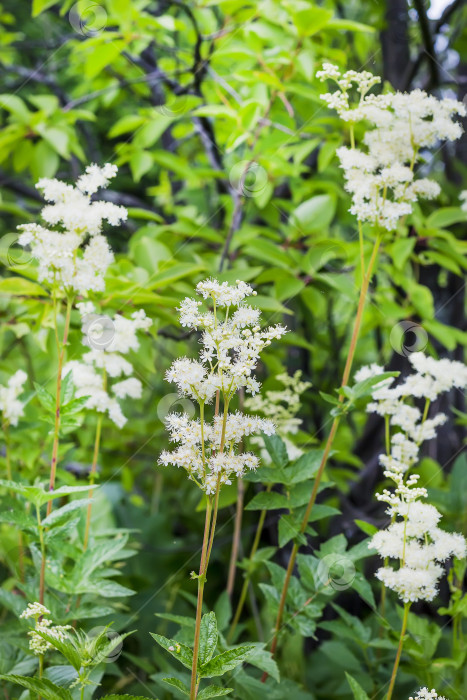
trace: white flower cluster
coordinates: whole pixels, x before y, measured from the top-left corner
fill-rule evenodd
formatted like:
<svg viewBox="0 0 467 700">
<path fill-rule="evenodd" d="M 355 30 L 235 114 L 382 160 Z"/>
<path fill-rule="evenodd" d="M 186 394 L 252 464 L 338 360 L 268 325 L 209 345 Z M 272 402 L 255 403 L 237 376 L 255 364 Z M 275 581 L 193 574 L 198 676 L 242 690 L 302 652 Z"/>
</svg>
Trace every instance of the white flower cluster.
<svg viewBox="0 0 467 700">
<path fill-rule="evenodd" d="M 215 280 L 207 280 L 198 284 L 196 290 L 205 299 L 212 299 L 215 311 L 201 311 L 202 302 L 187 297 L 182 303 L 180 309 L 180 321 L 182 326 L 203 330 L 201 341 L 203 346 L 200 356 L 200 362 L 184 358 L 175 361 L 166 376 L 168 381 L 176 383 L 181 395 L 185 395 L 197 400 L 209 402 L 218 389 L 228 396 L 234 394 L 240 387 L 244 387 L 248 393 L 254 394 L 258 392 L 260 385 L 252 375 L 256 367 L 261 351 L 275 339 L 279 339 L 287 331 L 280 325 L 263 329 L 259 327 L 260 311 L 244 303 L 245 297 L 256 294 L 252 288 L 244 282 L 237 281 L 236 285 L 221 284 Z M 216 312 L 217 306 L 226 308 L 224 319 L 220 320 Z M 232 312 L 232 306 L 238 307 Z"/>
<path fill-rule="evenodd" d="M 459 198 L 461 201 L 461 207 L 462 211 L 467 212 L 467 190 L 465 190 L 460 193 Z"/>
<path fill-rule="evenodd" d="M 223 436 L 223 418 L 217 415 L 211 423 L 201 424 L 200 420 L 190 420 L 186 414 L 171 414 L 165 419 L 171 441 L 181 445 L 173 452 L 163 451 L 158 461 L 165 466 L 171 464 L 185 469 L 190 477 L 208 494 L 215 493 L 218 484 L 230 484 L 233 476 L 240 477 L 248 470 L 258 468 L 259 459 L 251 453 L 236 454 L 234 450 L 244 437 L 263 432 L 271 436 L 275 430 L 272 421 L 236 412 L 227 416 L 224 437 Z"/>
<path fill-rule="evenodd" d="M 270 419 L 276 427 L 276 432 L 282 439 L 286 445 L 290 460 L 296 459 L 304 452 L 292 442 L 288 436 L 297 434 L 299 428 L 302 422 L 297 416 L 301 403 L 301 396 L 312 384 L 301 380 L 302 372 L 298 370 L 291 376 L 285 373 L 277 375 L 276 379 L 283 385 L 284 389 L 279 391 L 266 391 L 265 395 L 258 394 L 245 400 L 244 406 L 248 411 L 261 414 Z M 256 444 L 262 444 L 261 438 L 252 440 Z M 263 455 L 263 459 L 271 458 L 267 454 Z"/>
<path fill-rule="evenodd" d="M 96 315 L 93 306 L 89 301 L 77 304 L 82 316 L 82 328 L 85 335 L 83 343 L 91 347 L 90 351 L 82 356 L 81 360 L 72 360 L 63 367 L 63 377 L 71 371 L 77 397 L 89 397 L 85 408 L 108 414 L 109 418 L 119 427 L 123 427 L 127 420 L 123 413 L 118 400 L 128 397 L 136 399 L 142 396 L 142 385 L 138 379 L 131 376 L 134 370 L 132 365 L 123 355 L 139 348 L 138 331 L 148 329 L 152 323 L 143 310 L 135 311 L 129 319 L 117 314 L 112 318 L 106 315 Z M 122 377 L 126 378 L 109 385 L 109 379 Z"/>
<path fill-rule="evenodd" d="M 418 89 L 408 93 L 370 95 L 366 94 L 381 79 L 366 72 L 348 71 L 342 75 L 336 65 L 326 64 L 317 75 L 322 80 L 331 79 L 337 83 L 337 92 L 321 95 L 328 106 L 336 110 L 342 120 L 352 124 L 363 121 L 369 126 L 364 135 L 362 148 L 339 147 L 337 154 L 345 175 L 346 189 L 352 196 L 351 212 L 359 221 L 372 223 L 388 230 L 395 230 L 400 218 L 411 213 L 413 205 L 419 198 L 432 199 L 440 193 L 439 185 L 427 178 L 416 179 L 414 172 L 415 165 L 422 157 L 422 150 L 433 147 L 441 141 L 458 139 L 462 133 L 462 126 L 453 119 L 455 115 L 466 116 L 464 103 L 445 98 L 441 100 Z M 351 90 L 354 86 L 358 94 L 358 100 L 351 104 Z"/>
<path fill-rule="evenodd" d="M 195 399 L 200 405 L 200 421 L 191 421 L 187 415 L 172 414 L 166 419 L 172 442 L 179 443 L 179 447 L 172 452 L 163 452 L 159 461 L 164 465 L 172 464 L 184 468 L 190 477 L 208 494 L 214 493 L 220 484 L 230 484 L 232 475 L 241 476 L 246 470 L 257 468 L 258 460 L 252 453 L 236 454 L 235 449 L 243 437 L 264 432 L 271 435 L 275 430 L 272 421 L 240 413 L 228 414 L 229 402 L 241 386 L 254 395 L 259 389 L 259 384 L 253 375 L 261 351 L 275 339 L 279 338 L 287 331 L 281 326 L 263 329 L 259 327 L 260 312 L 244 303 L 246 297 L 254 294 L 252 287 L 238 280 L 235 286 L 213 280 L 207 280 L 198 284 L 196 290 L 203 298 L 212 300 L 213 310 L 201 310 L 202 303 L 187 297 L 182 303 L 180 309 L 180 321 L 183 326 L 202 330 L 200 360 L 196 361 L 186 358 L 176 359 L 166 374 L 167 379 L 177 385 L 180 395 Z M 224 414 L 215 416 L 211 424 L 204 421 L 204 406 L 212 400 L 217 391 L 222 395 Z M 219 308 L 224 308 L 221 320 L 218 312 Z"/>
<path fill-rule="evenodd" d="M 53 621 L 44 616 L 51 615 L 50 611 L 42 604 L 37 602 L 33 603 L 29 603 L 26 609 L 21 613 L 20 618 L 25 619 L 35 618 L 35 629 L 27 633 L 30 637 L 29 646 L 30 650 L 36 655 L 41 655 L 54 648 L 53 644 L 41 637 L 37 632 L 45 633 L 58 640 L 63 641 L 67 639 L 67 630 L 71 629 L 71 625 L 53 625 Z"/>
<path fill-rule="evenodd" d="M 388 378 L 376 385 L 372 394 L 374 401 L 368 405 L 367 410 L 385 417 L 390 428 L 396 428 L 391 437 L 390 454 L 380 456 L 385 476 L 395 483 L 394 491 L 384 490 L 376 498 L 388 504 L 387 514 L 391 516 L 391 525 L 374 535 L 369 546 L 377 551 L 381 557 L 399 560 L 399 567 L 384 566 L 377 571 L 376 575 L 384 585 L 397 593 L 405 603 L 421 600 L 431 601 L 437 595 L 437 583 L 445 571 L 440 564 L 453 556 L 460 558 L 466 555 L 466 542 L 462 534 L 448 533 L 437 527 L 442 516 L 435 507 L 418 500 L 427 496 L 427 490 L 416 486 L 420 475 L 409 472 L 418 461 L 420 444 L 436 437 L 436 428 L 445 422 L 446 417 L 443 413 L 427 419 L 427 410 L 423 414 L 408 402 L 412 397 L 425 398 L 427 409 L 430 402 L 441 393 L 454 387 L 467 388 L 467 367 L 461 363 L 444 359 L 438 361 L 421 353 L 414 353 L 408 357 L 416 371 L 399 384 L 394 386 L 394 378 Z M 357 381 L 379 374 L 384 370 L 376 365 L 360 370 L 356 376 Z"/>
<path fill-rule="evenodd" d="M 32 256 L 39 262 L 38 276 L 40 281 L 45 281 L 51 284 L 57 283 L 65 290 L 85 294 L 89 291 L 103 291 L 106 270 L 114 258 L 112 251 L 106 239 L 101 233 L 104 221 L 114 226 L 127 219 L 127 209 L 108 202 L 100 201 L 91 201 L 91 196 L 100 188 L 106 187 L 110 179 L 116 175 L 117 167 L 106 163 L 102 168 L 92 164 L 86 168 L 85 174 L 78 179 L 75 187 L 55 179 L 41 179 L 36 186 L 42 192 L 45 199 L 51 203 L 42 208 L 42 218 L 49 227 L 36 224 L 27 224 L 17 227 L 22 231 L 17 242 L 21 245 L 31 247 Z"/>
<path fill-rule="evenodd" d="M 439 696 L 435 690 L 436 689 L 429 690 L 425 687 L 419 690 L 414 698 L 410 696 L 409 700 L 448 700 L 443 696 Z"/>
<path fill-rule="evenodd" d="M 23 391 L 23 386 L 27 379 L 26 373 L 19 369 L 8 381 L 6 386 L 0 386 L 0 411 L 2 415 L 3 422 L 15 426 L 17 425 L 19 419 L 23 416 L 24 410 L 24 403 L 19 400 L 19 397 Z"/>
</svg>

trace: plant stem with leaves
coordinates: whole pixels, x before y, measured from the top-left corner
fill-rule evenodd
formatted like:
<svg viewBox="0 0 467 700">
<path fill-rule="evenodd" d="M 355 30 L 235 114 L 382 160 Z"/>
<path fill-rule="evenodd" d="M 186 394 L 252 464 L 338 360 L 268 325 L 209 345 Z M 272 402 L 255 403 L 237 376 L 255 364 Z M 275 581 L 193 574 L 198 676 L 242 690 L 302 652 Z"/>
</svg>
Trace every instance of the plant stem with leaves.
<svg viewBox="0 0 467 700">
<path fill-rule="evenodd" d="M 341 383 L 341 387 L 347 386 L 357 345 L 368 290 L 381 240 L 381 235 L 377 233 L 369 262 L 361 286 L 358 305 L 351 340 Z M 311 512 L 316 500 L 321 480 L 337 431 L 340 421 L 339 413 L 334 419 L 325 445 L 323 455 L 314 482 L 312 491 L 299 531 L 300 535 L 304 534 L 308 524 Z M 293 546 L 289 560 L 278 609 L 271 648 L 271 652 L 274 656 L 277 646 L 279 633 L 281 629 L 289 585 L 300 545 L 296 541 Z M 339 396 L 339 403 L 343 402 L 344 396 L 341 392 Z M 266 682 L 268 674 L 264 673 L 261 681 Z"/>
</svg>

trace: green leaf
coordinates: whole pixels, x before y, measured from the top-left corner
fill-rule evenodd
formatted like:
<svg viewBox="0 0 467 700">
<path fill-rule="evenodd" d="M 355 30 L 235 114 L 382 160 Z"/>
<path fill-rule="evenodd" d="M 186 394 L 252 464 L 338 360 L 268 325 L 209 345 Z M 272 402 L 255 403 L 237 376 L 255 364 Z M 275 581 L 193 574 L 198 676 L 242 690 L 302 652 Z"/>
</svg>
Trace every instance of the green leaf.
<svg viewBox="0 0 467 700">
<path fill-rule="evenodd" d="M 231 688 L 223 688 L 219 686 L 210 685 L 200 691 L 197 696 L 197 700 L 208 700 L 211 698 L 222 696 L 230 694 L 234 690 Z"/>
<path fill-rule="evenodd" d="M 248 663 L 258 668 L 266 673 L 279 683 L 280 681 L 280 676 L 278 667 L 270 651 L 264 648 L 265 644 L 258 644 L 255 650 L 252 652 L 248 658 Z"/>
<path fill-rule="evenodd" d="M 371 396 L 375 386 L 386 379 L 399 376 L 400 372 L 385 372 L 376 376 L 370 377 L 361 381 L 356 383 L 353 387 L 350 387 L 350 395 L 353 400 L 367 396 Z"/>
<path fill-rule="evenodd" d="M 35 382 L 34 385 L 36 392 L 38 398 L 42 406 L 49 412 L 55 413 L 56 400 L 44 387 L 39 384 Z"/>
<path fill-rule="evenodd" d="M 91 503 L 93 499 L 78 499 L 80 500 L 75 500 L 51 512 L 50 515 L 42 520 L 42 525 L 45 527 L 50 528 L 61 524 L 69 519 L 70 515 L 74 513 L 75 511 L 85 507 Z"/>
<path fill-rule="evenodd" d="M 38 284 L 29 280 L 19 277 L 11 277 L 0 280 L 0 294 L 9 294 L 17 296 L 47 296 L 46 291 Z"/>
<path fill-rule="evenodd" d="M 45 10 L 49 8 L 58 3 L 58 0 L 33 0 L 32 7 L 32 17 L 35 18 Z"/>
<path fill-rule="evenodd" d="M 354 696 L 354 700 L 370 700 L 367 694 L 360 685 L 350 674 L 346 672 L 345 674 Z"/>
<path fill-rule="evenodd" d="M 123 694 L 110 694 L 112 695 L 107 695 L 102 697 L 100 700 L 148 700 L 150 699 L 146 696 L 136 696 L 127 694 L 121 695 Z M 154 699 L 157 700 L 157 698 Z"/>
<path fill-rule="evenodd" d="M 71 641 L 67 640 L 63 640 L 45 632 L 40 631 L 36 629 L 36 634 L 38 635 L 48 642 L 58 651 L 62 654 L 77 672 L 81 667 L 81 657 Z"/>
<path fill-rule="evenodd" d="M 245 661 L 256 647 L 250 645 L 248 646 L 243 646 L 228 650 L 214 657 L 206 664 L 202 666 L 199 670 L 201 677 L 206 678 L 215 677 L 224 675 L 228 671 L 232 670 L 237 666 Z"/>
<path fill-rule="evenodd" d="M 366 534 L 370 536 L 374 535 L 377 531 L 378 533 L 378 528 L 374 525 L 366 521 L 365 521 L 358 519 L 354 520 L 355 524 Z"/>
<path fill-rule="evenodd" d="M 217 646 L 218 634 L 216 617 L 213 611 L 202 616 L 200 631 L 198 666 L 202 666 L 212 659 Z"/>
<path fill-rule="evenodd" d="M 263 434 L 263 439 L 267 450 L 274 464 L 280 468 L 285 467 L 289 462 L 286 445 L 278 435 L 267 436 Z"/>
<path fill-rule="evenodd" d="M 292 219 L 296 226 L 304 233 L 310 233 L 314 231 L 320 231 L 327 228 L 333 219 L 336 207 L 336 203 L 335 198 L 328 194 L 317 195 L 303 202 L 297 207 L 293 213 Z"/>
<path fill-rule="evenodd" d="M 191 648 L 172 639 L 165 638 L 164 636 L 153 633 L 150 633 L 154 640 L 187 668 L 191 669 L 193 661 L 193 652 Z"/>
<path fill-rule="evenodd" d="M 245 510 L 274 510 L 287 508 L 289 504 L 287 497 L 284 495 L 276 492 L 262 491 L 254 496 L 252 500 L 246 505 Z"/>
<path fill-rule="evenodd" d="M 142 150 L 138 150 L 133 153 L 129 160 L 132 176 L 137 184 L 145 174 L 152 168 L 153 164 L 153 160 L 151 155 L 149 152 Z"/>
<path fill-rule="evenodd" d="M 461 222 L 467 222 L 467 212 L 463 211 L 460 207 L 443 207 L 437 209 L 427 218 L 426 223 L 427 227 L 432 228 L 443 228 Z"/>
<path fill-rule="evenodd" d="M 50 681 L 46 679 L 39 679 L 16 675 L 2 675 L 0 678 L 4 681 L 18 685 L 42 696 L 43 700 L 73 700 L 69 690 L 61 688 Z"/>
<path fill-rule="evenodd" d="M 298 458 L 295 463 L 286 470 L 287 478 L 287 484 L 296 484 L 312 478 L 316 475 L 323 457 L 323 450 L 310 450 Z"/>
<path fill-rule="evenodd" d="M 176 688 L 184 695 L 188 697 L 190 696 L 190 688 L 183 683 L 183 682 L 176 678 L 172 677 L 167 677 L 162 679 L 165 683 Z M 199 699 L 199 694 L 198 697 Z"/>
</svg>

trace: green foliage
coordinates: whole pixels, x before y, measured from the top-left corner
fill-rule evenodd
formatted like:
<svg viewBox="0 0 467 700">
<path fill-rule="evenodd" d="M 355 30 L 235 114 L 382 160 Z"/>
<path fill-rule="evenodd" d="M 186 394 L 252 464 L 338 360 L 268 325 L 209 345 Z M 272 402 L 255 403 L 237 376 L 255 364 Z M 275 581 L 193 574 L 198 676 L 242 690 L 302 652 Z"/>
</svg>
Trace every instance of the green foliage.
<svg viewBox="0 0 467 700">
<path fill-rule="evenodd" d="M 427 354 L 464 359 L 467 340 L 463 283 L 467 268 L 466 215 L 458 196 L 466 187 L 465 142 L 432 153 L 422 167 L 442 186 L 439 198 L 419 204 L 380 245 L 349 382 L 339 389 L 348 353 L 362 275 L 358 235 L 335 151 L 350 142 L 350 135 L 319 97 L 325 90 L 315 75 L 325 60 L 353 69 L 368 65 L 403 89 L 424 86 L 438 94 L 457 89 L 461 100 L 466 61 L 467 9 L 457 2 L 445 22 L 427 19 L 435 50 L 427 47 L 422 4 L 399 19 L 410 33 L 410 52 L 401 33 L 381 51 L 381 32 L 395 30 L 385 3 L 348 3 L 281 0 L 181 2 L 35 0 L 0 5 L 0 265 L 0 386 L 19 368 L 28 374 L 24 392 L 25 414 L 17 425 L 6 425 L 0 448 L 0 671 L 5 697 L 79 700 L 78 677 L 86 700 L 190 697 L 197 580 L 188 577 L 198 563 L 206 502 L 180 471 L 156 465 L 168 442 L 163 423 L 168 411 L 192 413 L 193 406 L 171 391 L 163 376 L 174 358 L 197 353 L 197 338 L 176 325 L 176 309 L 201 278 L 251 281 L 258 293 L 253 302 L 270 323 L 284 322 L 290 333 L 264 353 L 259 371 L 263 394 L 283 390 L 276 375 L 300 369 L 313 386 L 303 397 L 294 430 L 243 445 L 261 458 L 261 467 L 221 492 L 218 528 L 206 580 L 198 662 L 199 700 L 231 694 L 243 700 L 323 700 L 328 697 L 361 700 L 383 692 L 391 673 L 401 623 L 394 597 L 387 595 L 384 614 L 367 540 L 386 522 L 374 499 L 374 484 L 384 478 L 376 465 L 384 446 L 384 426 L 366 417 L 366 405 L 377 380 L 406 373 L 413 339 L 401 322 L 409 322 Z M 37 221 L 41 198 L 34 185 L 41 177 L 58 177 L 71 182 L 91 163 L 117 163 L 120 173 L 103 196 L 129 210 L 123 226 L 104 231 L 116 256 L 107 273 L 105 293 L 90 295 L 102 313 L 128 315 L 142 308 L 154 323 L 129 358 L 144 386 L 142 398 L 125 404 L 126 424 L 120 429 L 103 415 L 101 444 L 94 460 L 98 412 L 85 410 L 88 397 L 76 397 L 70 373 L 63 378 L 57 404 L 56 378 L 65 321 L 66 296 L 40 277 L 37 264 L 17 242 L 16 226 Z M 454 561 L 437 599 L 410 615 L 395 697 L 406 698 L 424 684 L 453 700 L 467 697 L 465 562 Z M 456 422 L 449 420 L 420 469 L 420 483 L 443 514 L 447 529 L 465 532 L 466 458 L 462 451 L 467 423 L 460 394 L 455 395 Z M 75 626 L 61 641 L 43 629 L 36 633 L 53 647 L 45 655 L 42 679 L 26 633 L 35 625 L 19 617 L 28 603 L 39 600 L 43 575 L 44 601 L 55 624 Z M 287 596 L 278 652 L 273 659 L 268 645 L 283 590 L 289 553 L 293 545 L 300 548 Z M 225 591 L 237 501 L 245 504 L 234 590 Z M 303 522 L 333 417 L 341 421 L 308 521 Z M 64 361 L 83 357 L 79 313 L 73 307 Z M 354 383 L 353 370 L 374 361 L 395 371 Z M 57 405 L 60 412 L 55 487 L 49 490 Z M 375 231 L 362 227 L 364 262 L 370 257 Z M 243 582 L 247 584 L 243 614 L 233 623 Z M 407 56 L 407 76 L 394 67 L 395 56 Z M 88 509 L 91 515 L 89 542 L 85 543 Z M 241 409 L 243 398 L 234 398 L 231 410 Z"/>
</svg>

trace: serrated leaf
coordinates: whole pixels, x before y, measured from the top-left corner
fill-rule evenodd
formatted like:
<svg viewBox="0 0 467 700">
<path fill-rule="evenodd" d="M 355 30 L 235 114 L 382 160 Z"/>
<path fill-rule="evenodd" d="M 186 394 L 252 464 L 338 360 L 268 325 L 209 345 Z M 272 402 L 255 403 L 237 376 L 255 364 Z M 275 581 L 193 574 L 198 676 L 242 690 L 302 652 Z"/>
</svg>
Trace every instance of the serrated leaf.
<svg viewBox="0 0 467 700">
<path fill-rule="evenodd" d="M 68 520 L 69 516 L 77 510 L 83 508 L 91 503 L 93 499 L 80 499 L 71 502 L 51 512 L 51 514 L 42 520 L 42 525 L 48 528 L 56 526 L 63 523 L 64 521 Z"/>
<path fill-rule="evenodd" d="M 285 467 L 289 462 L 286 445 L 278 435 L 267 436 L 263 434 L 263 439 L 267 450 L 274 464 L 279 468 Z"/>
<path fill-rule="evenodd" d="M 69 690 L 61 688 L 50 681 L 46 679 L 40 679 L 23 676 L 13 675 L 1 675 L 0 679 L 20 686 L 40 695 L 44 700 L 73 700 Z"/>
<path fill-rule="evenodd" d="M 215 697 L 224 696 L 229 694 L 234 691 L 232 688 L 223 688 L 219 686 L 210 685 L 200 691 L 197 696 L 197 700 L 208 700 Z"/>
<path fill-rule="evenodd" d="M 165 683 L 176 688 L 183 694 L 188 697 L 190 696 L 190 689 L 183 682 L 176 678 L 172 677 L 168 677 L 162 679 Z M 199 694 L 198 697 L 199 699 Z"/>
<path fill-rule="evenodd" d="M 55 413 L 56 399 L 43 387 L 39 384 L 35 382 L 34 385 L 36 392 L 37 397 L 42 405 L 48 412 Z"/>
<path fill-rule="evenodd" d="M 77 672 L 81 667 L 81 659 L 80 655 L 74 646 L 71 641 L 60 639 L 57 637 L 42 631 L 36 629 L 36 634 L 38 635 L 48 642 L 58 651 L 64 656 Z"/>
<path fill-rule="evenodd" d="M 350 686 L 355 700 L 370 700 L 367 694 L 360 685 L 350 674 L 346 672 L 345 674 L 348 682 Z"/>
<path fill-rule="evenodd" d="M 192 668 L 193 658 L 193 651 L 191 648 L 172 639 L 168 639 L 161 635 L 153 633 L 150 633 L 154 640 L 167 651 L 176 659 L 186 667 L 190 669 Z"/>
<path fill-rule="evenodd" d="M 206 678 L 221 676 L 228 671 L 233 669 L 246 660 L 255 648 L 254 646 L 250 645 L 248 646 L 243 646 L 228 650 L 214 657 L 206 664 L 202 666 L 199 670 L 201 677 Z"/>
<path fill-rule="evenodd" d="M 110 695 L 102 696 L 101 700 L 148 700 L 150 699 L 145 696 L 137 696 L 126 694 L 123 695 L 119 694 L 114 694 Z M 154 699 L 157 700 L 157 698 Z"/>
<path fill-rule="evenodd" d="M 202 666 L 212 659 L 217 646 L 218 634 L 216 617 L 213 611 L 202 616 L 200 631 L 198 666 Z"/>
</svg>

